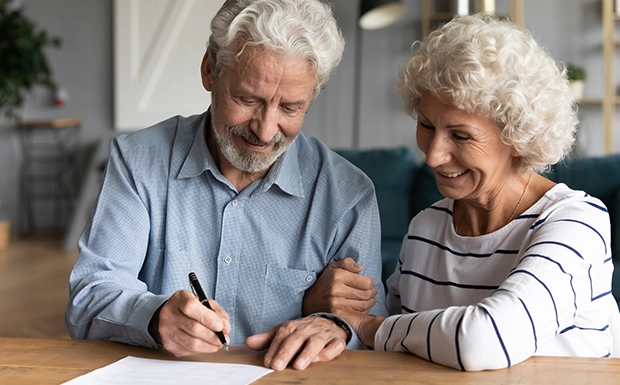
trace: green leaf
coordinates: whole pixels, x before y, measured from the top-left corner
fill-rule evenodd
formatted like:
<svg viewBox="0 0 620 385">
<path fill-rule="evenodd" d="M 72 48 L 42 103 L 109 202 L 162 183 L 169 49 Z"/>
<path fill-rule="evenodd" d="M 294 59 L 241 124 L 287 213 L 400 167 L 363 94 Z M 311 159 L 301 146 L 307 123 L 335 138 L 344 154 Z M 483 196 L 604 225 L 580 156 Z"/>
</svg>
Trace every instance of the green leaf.
<svg viewBox="0 0 620 385">
<path fill-rule="evenodd" d="M 56 89 L 56 84 L 53 79 L 51 69 L 44 51 L 48 47 L 57 48 L 61 46 L 61 38 L 49 36 L 45 30 L 39 28 L 29 19 L 24 15 L 23 8 L 9 9 L 7 0 L 0 0 L 0 48 L 0 113 L 10 119 L 17 119 L 24 102 L 24 96 L 35 86 L 40 85 L 52 90 Z"/>
</svg>

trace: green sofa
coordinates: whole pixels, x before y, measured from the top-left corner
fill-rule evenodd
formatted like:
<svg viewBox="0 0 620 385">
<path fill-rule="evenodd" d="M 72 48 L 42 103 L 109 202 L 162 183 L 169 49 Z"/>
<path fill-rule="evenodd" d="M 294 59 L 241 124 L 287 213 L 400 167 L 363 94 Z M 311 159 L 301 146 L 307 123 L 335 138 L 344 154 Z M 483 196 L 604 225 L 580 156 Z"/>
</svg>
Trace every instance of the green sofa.
<svg viewBox="0 0 620 385">
<path fill-rule="evenodd" d="M 382 241 L 383 277 L 384 283 L 394 270 L 397 262 L 402 241 L 407 230 L 410 219 L 420 211 L 442 198 L 436 186 L 432 172 L 426 164 L 416 157 L 409 148 L 400 148 L 359 150 L 351 149 L 340 149 L 335 151 L 358 167 L 368 175 L 375 185 L 381 219 Z M 620 303 L 620 154 L 608 156 L 570 159 L 553 166 L 545 175 L 554 182 L 562 182 L 574 189 L 582 190 L 602 200 L 609 210 L 611 221 L 612 239 L 611 248 L 619 253 L 613 256 L 614 264 L 613 292 L 616 299 Z"/>
</svg>

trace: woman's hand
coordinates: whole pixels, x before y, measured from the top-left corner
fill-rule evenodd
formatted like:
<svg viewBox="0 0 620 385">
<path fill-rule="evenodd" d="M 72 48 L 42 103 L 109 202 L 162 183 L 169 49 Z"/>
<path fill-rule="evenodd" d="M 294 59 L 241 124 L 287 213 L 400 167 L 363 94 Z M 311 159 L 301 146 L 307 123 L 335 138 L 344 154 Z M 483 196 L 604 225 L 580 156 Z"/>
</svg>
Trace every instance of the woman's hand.
<svg viewBox="0 0 620 385">
<path fill-rule="evenodd" d="M 321 312 L 334 313 L 336 309 L 345 308 L 349 308 L 353 311 L 357 311 L 367 313 L 376 302 L 377 289 L 376 289 L 372 278 L 358 274 L 363 270 L 363 266 L 357 263 L 352 258 L 346 258 L 329 264 L 310 288 L 306 290 L 303 301 L 303 315 L 308 315 Z"/>
<path fill-rule="evenodd" d="M 348 308 L 344 308 L 342 309 L 338 309 L 334 314 L 340 317 L 349 323 L 349 324 L 355 331 L 358 337 L 363 344 L 371 348 L 374 348 L 374 340 L 377 330 L 385 319 L 385 317 L 367 315 L 367 314 L 355 311 Z"/>
</svg>

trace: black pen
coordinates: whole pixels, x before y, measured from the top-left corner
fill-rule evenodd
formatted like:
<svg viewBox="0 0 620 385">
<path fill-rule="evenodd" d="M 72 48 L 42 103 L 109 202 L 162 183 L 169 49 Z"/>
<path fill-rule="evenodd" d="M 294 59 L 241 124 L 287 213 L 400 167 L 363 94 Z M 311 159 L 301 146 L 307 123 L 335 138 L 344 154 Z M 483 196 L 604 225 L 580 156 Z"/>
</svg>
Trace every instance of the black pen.
<svg viewBox="0 0 620 385">
<path fill-rule="evenodd" d="M 190 272 L 189 277 L 190 283 L 198 296 L 198 298 L 202 304 L 211 310 L 213 310 L 209 303 L 208 299 L 205 294 L 194 272 Z M 224 349 L 229 352 L 229 347 L 227 343 L 224 335 L 222 331 L 219 331 L 215 333 L 223 345 Z"/>
</svg>

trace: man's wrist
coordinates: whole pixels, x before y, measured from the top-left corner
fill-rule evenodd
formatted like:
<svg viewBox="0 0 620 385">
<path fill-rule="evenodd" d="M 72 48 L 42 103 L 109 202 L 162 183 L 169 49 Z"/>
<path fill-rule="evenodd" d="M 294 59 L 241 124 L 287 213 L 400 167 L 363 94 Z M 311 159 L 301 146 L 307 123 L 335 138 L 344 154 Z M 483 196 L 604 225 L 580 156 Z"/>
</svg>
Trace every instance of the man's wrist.
<svg viewBox="0 0 620 385">
<path fill-rule="evenodd" d="M 161 308 L 164 305 L 162 304 L 155 312 L 152 317 L 149 323 L 148 327 L 148 331 L 151 336 L 157 344 L 161 344 L 161 336 L 158 329 L 159 327 L 159 316 Z"/>
<path fill-rule="evenodd" d="M 346 333 L 346 339 L 345 341 L 347 345 L 348 345 L 352 338 L 352 333 L 351 329 L 347 323 L 337 316 L 327 313 L 319 313 L 310 315 L 311 316 L 319 317 L 327 319 L 332 321 Z"/>
</svg>

